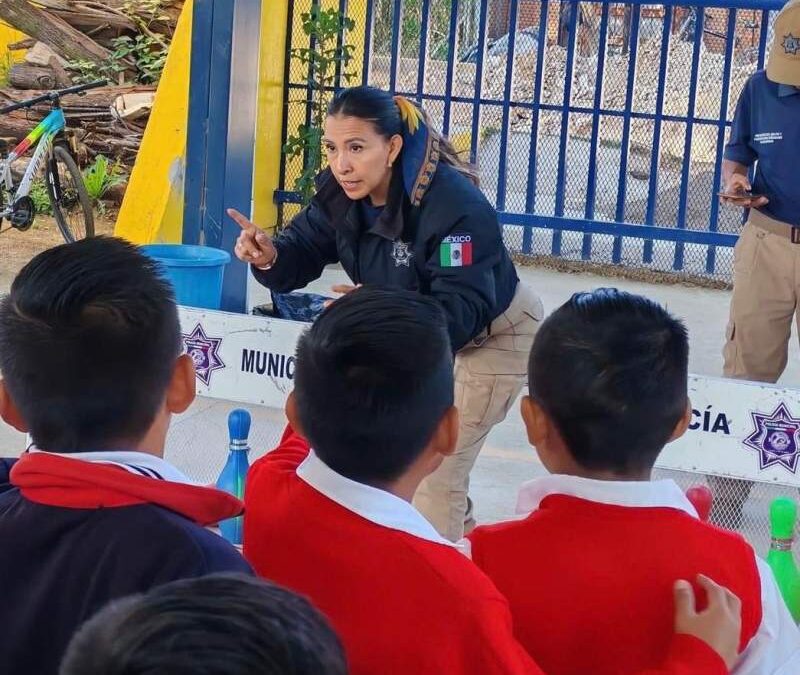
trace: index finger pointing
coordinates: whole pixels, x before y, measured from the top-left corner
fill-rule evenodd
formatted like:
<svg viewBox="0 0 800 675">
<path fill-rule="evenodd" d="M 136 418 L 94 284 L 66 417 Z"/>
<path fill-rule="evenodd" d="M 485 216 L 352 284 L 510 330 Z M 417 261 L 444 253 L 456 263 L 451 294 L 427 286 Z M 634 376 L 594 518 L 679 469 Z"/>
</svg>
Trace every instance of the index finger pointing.
<svg viewBox="0 0 800 675">
<path fill-rule="evenodd" d="M 255 224 L 250 221 L 242 214 L 236 210 L 232 208 L 227 209 L 227 215 L 239 225 L 243 229 L 247 230 L 255 228 Z"/>
</svg>

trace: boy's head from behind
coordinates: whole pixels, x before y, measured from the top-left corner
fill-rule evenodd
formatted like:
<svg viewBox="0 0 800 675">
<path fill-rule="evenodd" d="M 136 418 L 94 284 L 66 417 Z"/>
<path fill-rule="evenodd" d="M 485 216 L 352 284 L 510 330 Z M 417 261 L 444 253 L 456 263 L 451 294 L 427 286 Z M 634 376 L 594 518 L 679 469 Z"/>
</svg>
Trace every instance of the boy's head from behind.
<svg viewBox="0 0 800 675">
<path fill-rule="evenodd" d="M 536 336 L 530 356 L 528 372 L 530 396 L 523 399 L 522 410 L 530 441 L 535 445 L 543 462 L 551 472 L 612 479 L 646 479 L 663 445 L 685 432 L 690 412 L 687 393 L 688 341 L 685 326 L 657 304 L 645 298 L 613 289 L 599 289 L 591 292 L 577 293 L 544 321 Z"/>
<path fill-rule="evenodd" d="M 6 421 L 31 434 L 35 443 L 44 450 L 67 453 L 90 450 L 133 449 L 156 427 L 165 434 L 170 412 L 181 412 L 194 398 L 194 373 L 188 357 L 181 357 L 181 334 L 171 286 L 159 276 L 154 262 L 130 244 L 116 238 L 97 237 L 55 247 L 36 256 L 19 272 L 8 294 L 0 303 L 0 412 Z"/>
<path fill-rule="evenodd" d="M 294 392 L 286 406 L 289 419 L 307 437 L 319 458 L 336 472 L 353 480 L 375 486 L 385 486 L 398 480 L 419 460 L 427 473 L 437 467 L 443 455 L 453 451 L 457 435 L 457 414 L 453 406 L 453 360 L 447 328 L 442 310 L 434 300 L 410 291 L 377 287 L 362 287 L 334 302 L 298 342 Z"/>
<path fill-rule="evenodd" d="M 177 581 L 155 587 L 145 594 L 115 601 L 95 615 L 74 636 L 61 664 L 60 675 L 197 675 L 344 675 L 347 671 L 340 642 L 321 614 L 305 599 L 286 589 L 268 582 L 241 575 L 218 574 Z"/>
</svg>

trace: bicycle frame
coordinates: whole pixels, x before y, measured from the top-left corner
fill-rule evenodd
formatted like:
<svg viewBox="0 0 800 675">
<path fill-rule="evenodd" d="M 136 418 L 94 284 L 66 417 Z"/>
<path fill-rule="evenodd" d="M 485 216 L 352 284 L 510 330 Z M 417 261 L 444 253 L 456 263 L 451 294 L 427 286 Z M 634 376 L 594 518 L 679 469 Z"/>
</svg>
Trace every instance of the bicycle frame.
<svg viewBox="0 0 800 675">
<path fill-rule="evenodd" d="M 11 151 L 7 158 L 0 163 L 0 182 L 7 192 L 11 193 L 14 187 L 11 172 L 11 163 L 23 155 L 38 142 L 36 149 L 13 198 L 3 211 L 0 211 L 0 217 L 5 217 L 13 213 L 13 204 L 21 198 L 29 194 L 34 178 L 50 152 L 55 138 L 66 126 L 66 121 L 61 108 L 55 108 Z"/>
</svg>

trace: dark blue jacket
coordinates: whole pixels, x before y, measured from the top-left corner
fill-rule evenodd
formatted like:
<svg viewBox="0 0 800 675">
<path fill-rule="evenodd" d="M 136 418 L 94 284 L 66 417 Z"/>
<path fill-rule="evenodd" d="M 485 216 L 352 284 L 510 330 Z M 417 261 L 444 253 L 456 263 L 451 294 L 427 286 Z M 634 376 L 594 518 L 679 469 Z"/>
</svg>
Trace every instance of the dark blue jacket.
<svg viewBox="0 0 800 675">
<path fill-rule="evenodd" d="M 210 491 L 206 500 L 201 488 L 125 474 L 119 470 L 122 482 L 130 482 L 130 488 L 103 484 L 103 475 L 108 475 L 108 466 L 100 471 L 98 481 L 92 479 L 97 466 L 81 461 L 87 478 L 85 487 L 61 492 L 63 477 L 55 473 L 50 487 L 46 472 L 29 472 L 32 498 L 28 498 L 24 480 L 16 480 L 17 467 L 11 473 L 12 487 L 0 495 L 0 673 L 11 675 L 56 675 L 60 660 L 76 628 L 114 598 L 142 592 L 169 581 L 225 571 L 251 572 L 251 568 L 232 546 L 179 511 L 214 513 L 224 499 Z M 153 503 L 154 493 L 161 489 L 168 507 Z M 16 464 L 18 468 L 28 461 L 27 455 Z M 92 503 L 96 506 L 81 508 L 75 504 Z M 184 490 L 187 498 L 174 496 Z M 121 501 L 130 505 L 113 505 Z"/>
<path fill-rule="evenodd" d="M 316 196 L 275 240 L 278 257 L 275 267 L 266 271 L 252 268 L 256 279 L 271 290 L 282 293 L 303 287 L 321 275 L 325 265 L 339 262 L 355 284 L 394 285 L 435 297 L 441 304 L 446 314 L 453 350 L 459 349 L 487 328 L 491 321 L 508 308 L 517 286 L 518 277 L 504 244 L 496 213 L 481 191 L 463 175 L 448 165 L 440 163 L 419 207 L 413 207 L 404 190 L 399 170 L 393 175 L 388 203 L 372 227 L 366 228 L 359 203 L 348 198 L 328 169 L 318 176 Z M 457 257 L 453 257 L 451 244 L 457 244 Z"/>
</svg>

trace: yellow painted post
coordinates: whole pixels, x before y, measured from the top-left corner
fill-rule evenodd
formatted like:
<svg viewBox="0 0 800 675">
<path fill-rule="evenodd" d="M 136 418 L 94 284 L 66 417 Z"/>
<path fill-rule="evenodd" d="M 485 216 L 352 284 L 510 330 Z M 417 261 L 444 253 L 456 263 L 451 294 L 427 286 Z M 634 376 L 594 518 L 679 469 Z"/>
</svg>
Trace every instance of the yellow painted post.
<svg viewBox="0 0 800 675">
<path fill-rule="evenodd" d="M 190 70 L 191 34 L 193 1 L 186 0 L 171 45 L 165 68 L 161 77 L 155 101 L 115 228 L 115 234 L 136 243 L 166 242 L 177 243 L 182 240 L 182 230 L 184 197 L 183 192 L 187 129 Z"/>
<path fill-rule="evenodd" d="M 0 22 L 0 50 L 7 51 L 8 46 L 25 38 L 25 35 L 19 31 L 4 23 Z"/>
<path fill-rule="evenodd" d="M 8 49 L 8 46 L 27 37 L 19 31 L 4 23 L 0 22 L 0 86 L 4 85 L 8 75 L 8 71 L 14 63 L 21 61 L 24 57 L 24 51 L 13 52 Z"/>
<path fill-rule="evenodd" d="M 254 161 L 253 192 L 253 221 L 268 229 L 273 229 L 277 224 L 278 212 L 273 200 L 273 192 L 278 188 L 282 161 L 282 126 L 284 111 L 284 76 L 286 61 L 289 57 L 287 47 L 288 37 L 286 33 L 290 0 L 267 0 L 263 2 L 261 24 L 258 107 Z"/>
<path fill-rule="evenodd" d="M 353 52 L 353 59 L 348 70 L 354 74 L 354 78 L 351 82 L 352 85 L 360 84 L 363 76 L 363 65 L 365 48 L 366 32 L 367 4 L 372 0 L 348 1 L 347 8 L 347 16 L 355 22 L 354 29 L 345 35 L 347 43 L 352 44 L 355 48 Z"/>
</svg>

